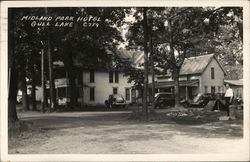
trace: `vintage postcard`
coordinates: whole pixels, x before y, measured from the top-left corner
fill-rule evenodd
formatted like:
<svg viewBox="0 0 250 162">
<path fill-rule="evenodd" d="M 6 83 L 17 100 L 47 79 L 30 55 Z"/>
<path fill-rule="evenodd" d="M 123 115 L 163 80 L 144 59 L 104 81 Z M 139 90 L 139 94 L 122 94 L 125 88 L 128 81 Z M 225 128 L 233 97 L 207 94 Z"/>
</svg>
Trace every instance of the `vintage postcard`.
<svg viewBox="0 0 250 162">
<path fill-rule="evenodd" d="M 249 79 L 249 17 L 249 1 L 202 1 L 195 0 L 177 1 L 173 0 L 159 1 L 103 1 L 1 1 L 1 91 L 1 161 L 249 161 Z"/>
</svg>

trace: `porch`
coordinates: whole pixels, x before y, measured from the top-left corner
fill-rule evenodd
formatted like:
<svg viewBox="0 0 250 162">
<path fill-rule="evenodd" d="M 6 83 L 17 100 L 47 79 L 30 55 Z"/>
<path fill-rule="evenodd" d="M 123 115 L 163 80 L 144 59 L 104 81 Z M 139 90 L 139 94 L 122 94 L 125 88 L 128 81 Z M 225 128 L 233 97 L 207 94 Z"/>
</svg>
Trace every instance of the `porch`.
<svg viewBox="0 0 250 162">
<path fill-rule="evenodd" d="M 195 79 L 197 80 L 180 80 L 179 83 L 180 88 L 179 90 L 180 98 L 183 99 L 187 99 L 185 100 L 191 99 L 199 93 L 199 79 Z M 156 82 L 155 85 L 156 92 L 167 92 L 174 93 L 174 88 L 175 82 L 173 81 L 165 81 L 163 82 Z M 150 86 L 148 87 L 152 87 L 152 83 L 148 85 Z"/>
</svg>

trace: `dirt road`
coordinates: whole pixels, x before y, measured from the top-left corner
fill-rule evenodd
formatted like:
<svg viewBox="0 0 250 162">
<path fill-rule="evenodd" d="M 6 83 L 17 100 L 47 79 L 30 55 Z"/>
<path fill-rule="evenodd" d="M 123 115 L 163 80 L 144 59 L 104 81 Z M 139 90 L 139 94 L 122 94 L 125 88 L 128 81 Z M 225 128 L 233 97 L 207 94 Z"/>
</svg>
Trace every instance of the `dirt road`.
<svg viewBox="0 0 250 162">
<path fill-rule="evenodd" d="M 128 120 L 129 111 L 116 111 L 112 112 L 75 112 L 43 114 L 36 112 L 25 112 L 18 114 L 20 119 L 34 123 L 33 128 L 39 128 L 39 131 L 28 131 L 24 133 L 18 138 L 10 138 L 9 143 L 9 153 L 34 154 L 47 153 L 45 154 L 56 153 L 94 154 L 95 153 L 114 154 L 157 153 L 230 153 L 242 151 L 240 147 L 243 143 L 242 138 L 242 123 L 238 121 L 229 121 L 206 123 L 201 124 L 197 123 L 193 124 L 189 123 L 186 124 L 168 120 L 151 122 L 145 123 L 132 120 Z"/>
</svg>

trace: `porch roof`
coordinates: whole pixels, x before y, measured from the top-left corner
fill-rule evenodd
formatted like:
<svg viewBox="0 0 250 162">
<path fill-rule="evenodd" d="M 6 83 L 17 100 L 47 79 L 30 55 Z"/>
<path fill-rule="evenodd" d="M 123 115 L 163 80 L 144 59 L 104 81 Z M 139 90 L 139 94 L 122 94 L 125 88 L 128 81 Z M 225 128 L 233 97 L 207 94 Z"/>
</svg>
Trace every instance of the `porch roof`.
<svg viewBox="0 0 250 162">
<path fill-rule="evenodd" d="M 193 80 L 188 80 L 190 81 L 184 80 L 180 80 L 179 83 L 180 86 L 193 86 L 191 87 L 195 86 L 193 87 L 199 86 L 199 80 L 197 79 Z M 156 82 L 155 84 L 155 88 L 162 88 L 173 87 L 175 83 L 173 82 L 175 81 L 167 81 L 165 82 Z M 152 85 L 152 83 L 150 83 L 149 86 L 150 88 Z"/>
</svg>

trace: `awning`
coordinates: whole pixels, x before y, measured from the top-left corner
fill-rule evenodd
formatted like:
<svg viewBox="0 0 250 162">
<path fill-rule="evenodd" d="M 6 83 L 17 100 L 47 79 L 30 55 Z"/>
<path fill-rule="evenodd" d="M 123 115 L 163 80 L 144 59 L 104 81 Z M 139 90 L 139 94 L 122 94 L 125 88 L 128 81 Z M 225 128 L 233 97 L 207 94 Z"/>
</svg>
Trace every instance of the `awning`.
<svg viewBox="0 0 250 162">
<path fill-rule="evenodd" d="M 240 80 L 224 80 L 224 83 L 227 84 L 237 86 L 243 86 L 243 79 L 238 79 Z"/>
<path fill-rule="evenodd" d="M 181 80 L 179 82 L 179 86 L 184 86 L 195 87 L 199 86 L 199 80 L 197 79 L 195 80 L 189 80 L 191 81 Z M 168 81 L 164 82 L 155 82 L 155 88 L 163 88 L 174 87 L 174 83 L 175 85 L 174 81 Z M 151 84 L 150 82 L 149 87 L 152 87 L 152 83 Z"/>
</svg>

